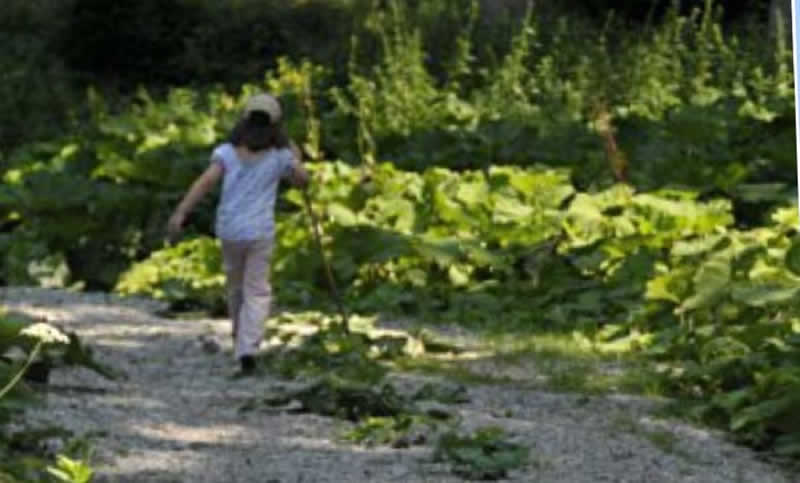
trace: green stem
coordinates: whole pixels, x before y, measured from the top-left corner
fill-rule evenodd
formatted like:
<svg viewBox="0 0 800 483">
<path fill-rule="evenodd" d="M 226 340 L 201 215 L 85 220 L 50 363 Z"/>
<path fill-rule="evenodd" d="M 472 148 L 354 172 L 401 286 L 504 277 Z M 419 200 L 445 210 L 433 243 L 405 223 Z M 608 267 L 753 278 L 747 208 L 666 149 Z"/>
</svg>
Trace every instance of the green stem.
<svg viewBox="0 0 800 483">
<path fill-rule="evenodd" d="M 28 359 L 22 368 L 0 392 L 0 400 L 17 384 L 27 370 L 30 365 L 33 361 L 38 355 L 42 345 L 42 341 L 38 342 L 29 356 Z"/>
</svg>

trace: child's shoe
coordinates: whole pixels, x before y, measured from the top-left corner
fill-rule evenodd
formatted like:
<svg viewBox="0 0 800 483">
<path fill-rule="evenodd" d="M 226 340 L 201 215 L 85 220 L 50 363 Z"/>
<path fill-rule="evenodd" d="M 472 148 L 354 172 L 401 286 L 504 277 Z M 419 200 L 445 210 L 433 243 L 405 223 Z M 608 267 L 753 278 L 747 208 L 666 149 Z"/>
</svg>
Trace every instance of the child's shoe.
<svg viewBox="0 0 800 483">
<path fill-rule="evenodd" d="M 253 356 L 248 355 L 240 357 L 241 373 L 244 375 L 252 375 L 255 371 L 256 367 L 255 360 Z"/>
</svg>

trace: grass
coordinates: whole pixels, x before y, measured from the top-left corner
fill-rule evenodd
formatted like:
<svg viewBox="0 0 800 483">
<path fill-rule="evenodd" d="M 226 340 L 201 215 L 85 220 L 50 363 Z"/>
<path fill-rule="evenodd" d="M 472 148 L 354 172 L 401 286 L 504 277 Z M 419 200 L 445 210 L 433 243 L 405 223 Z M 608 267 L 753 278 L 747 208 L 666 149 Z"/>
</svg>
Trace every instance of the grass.
<svg viewBox="0 0 800 483">
<path fill-rule="evenodd" d="M 618 413 L 612 419 L 612 425 L 618 432 L 631 434 L 642 438 L 646 440 L 656 448 L 665 454 L 674 455 L 692 463 L 699 463 L 696 457 L 684 449 L 679 447 L 679 437 L 674 433 L 668 430 L 659 428 L 649 428 L 638 422 L 629 414 L 624 413 Z"/>
<path fill-rule="evenodd" d="M 475 350 L 452 354 L 425 355 L 396 361 L 395 369 L 440 375 L 462 383 L 483 384 L 513 384 L 559 392 L 599 395 L 603 394 L 622 393 L 653 397 L 663 396 L 667 392 L 648 364 L 634 354 L 624 353 L 611 354 L 598 352 L 580 342 L 569 333 L 559 332 L 528 331 L 511 333 L 498 333 L 486 332 L 478 335 L 480 351 Z"/>
<path fill-rule="evenodd" d="M 518 383 L 513 378 L 499 374 L 489 374 L 476 371 L 462 365 L 463 362 L 452 360 L 444 360 L 441 358 L 432 358 L 428 356 L 422 356 L 415 358 L 404 358 L 394 361 L 393 365 L 395 369 L 402 371 L 444 376 L 451 381 L 464 384 L 506 385 L 507 384 Z"/>
</svg>

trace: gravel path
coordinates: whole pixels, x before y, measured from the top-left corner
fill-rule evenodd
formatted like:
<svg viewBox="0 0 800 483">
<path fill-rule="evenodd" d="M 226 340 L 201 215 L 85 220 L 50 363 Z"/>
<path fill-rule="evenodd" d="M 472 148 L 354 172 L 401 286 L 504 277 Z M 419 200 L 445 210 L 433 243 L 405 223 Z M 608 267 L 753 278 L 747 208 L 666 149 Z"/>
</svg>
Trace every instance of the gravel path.
<svg viewBox="0 0 800 483">
<path fill-rule="evenodd" d="M 112 383 L 82 369 L 59 369 L 52 376 L 45 407 L 29 411 L 27 422 L 35 426 L 57 423 L 78 434 L 99 433 L 96 438 L 98 482 L 171 482 L 192 483 L 285 482 L 450 482 L 465 481 L 449 473 L 446 466 L 430 463 L 430 446 L 407 449 L 363 448 L 340 441 L 337 436 L 348 425 L 338 420 L 311 415 L 291 415 L 280 412 L 239 412 L 238 407 L 256 397 L 272 394 L 286 383 L 270 378 L 234 380 L 228 324 L 225 320 L 171 320 L 155 316 L 159 304 L 143 300 L 123 300 L 100 294 L 82 294 L 39 289 L 3 288 L 2 302 L 10 309 L 41 317 L 75 331 L 94 347 L 99 360 L 128 374 L 128 380 Z M 489 424 L 501 426 L 531 449 L 531 465 L 511 475 L 507 481 L 577 483 L 611 482 L 786 483 L 793 481 L 746 449 L 727 443 L 719 434 L 653 418 L 651 404 L 638 398 L 567 395 L 494 386 L 473 385 L 468 389 L 471 402 L 450 408 L 460 413 L 467 428 Z M 222 350 L 212 353 L 203 348 L 205 340 L 217 340 Z"/>
</svg>

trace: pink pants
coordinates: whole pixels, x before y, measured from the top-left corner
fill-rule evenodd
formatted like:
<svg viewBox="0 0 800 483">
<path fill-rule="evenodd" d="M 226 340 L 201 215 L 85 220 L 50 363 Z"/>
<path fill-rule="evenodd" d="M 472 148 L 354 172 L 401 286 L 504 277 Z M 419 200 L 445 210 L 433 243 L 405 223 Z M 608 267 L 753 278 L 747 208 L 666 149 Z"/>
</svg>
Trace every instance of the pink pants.
<svg viewBox="0 0 800 483">
<path fill-rule="evenodd" d="M 227 287 L 229 316 L 232 320 L 232 331 L 234 342 L 234 352 L 237 359 L 247 355 L 254 355 L 260 347 L 264 333 L 264 325 L 270 312 L 271 304 L 271 287 L 268 277 L 272 247 L 270 240 L 238 241 L 222 240 L 222 254 Z"/>
</svg>

